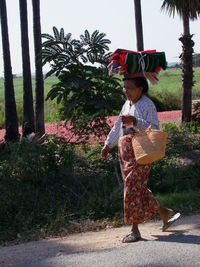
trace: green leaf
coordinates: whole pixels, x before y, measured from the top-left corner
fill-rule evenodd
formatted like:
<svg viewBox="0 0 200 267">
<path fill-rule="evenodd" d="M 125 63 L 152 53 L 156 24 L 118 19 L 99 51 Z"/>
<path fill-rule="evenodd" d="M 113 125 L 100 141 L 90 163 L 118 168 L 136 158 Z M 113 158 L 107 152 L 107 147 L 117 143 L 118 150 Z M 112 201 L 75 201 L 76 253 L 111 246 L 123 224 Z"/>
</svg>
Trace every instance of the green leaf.
<svg viewBox="0 0 200 267">
<path fill-rule="evenodd" d="M 64 30 L 65 29 L 61 28 L 60 33 L 60 38 L 59 38 L 61 42 L 64 42 L 65 40 Z"/>
<path fill-rule="evenodd" d="M 58 30 L 54 25 L 53 30 L 55 38 L 56 41 L 60 41 L 60 35 Z"/>
</svg>

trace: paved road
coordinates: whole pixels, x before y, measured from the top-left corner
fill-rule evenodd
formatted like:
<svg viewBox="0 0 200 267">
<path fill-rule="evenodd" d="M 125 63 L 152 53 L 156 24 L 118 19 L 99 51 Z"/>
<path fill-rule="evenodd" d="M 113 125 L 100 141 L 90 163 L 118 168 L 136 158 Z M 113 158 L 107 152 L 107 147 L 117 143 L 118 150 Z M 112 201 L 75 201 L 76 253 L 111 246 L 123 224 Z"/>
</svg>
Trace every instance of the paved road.
<svg viewBox="0 0 200 267">
<path fill-rule="evenodd" d="M 0 263 L 3 258 L 5 263 L 7 257 L 7 264 L 0 265 L 1 266 L 24 267 L 123 267 L 129 267 L 133 266 L 142 267 L 146 266 L 151 267 L 200 267 L 200 215 L 194 215 L 181 218 L 167 232 L 163 233 L 158 228 L 160 222 L 148 223 L 140 226 L 145 240 L 136 243 L 126 244 L 121 244 L 121 235 L 124 235 L 130 228 L 124 227 L 96 232 L 72 235 L 63 239 L 56 239 L 29 243 L 21 245 L 0 249 Z M 39 252 L 46 247 L 46 249 L 41 255 Z M 8 264 L 20 262 L 22 264 Z M 21 256 L 17 259 L 17 257 L 21 252 Z M 22 259 L 25 253 L 27 257 Z M 110 243 L 106 242 L 108 238 Z M 34 257 L 30 257 L 35 253 Z M 95 250 L 90 250 L 95 247 Z"/>
<path fill-rule="evenodd" d="M 173 235 L 166 238 L 158 238 L 158 240 L 148 241 L 143 241 L 132 244 L 126 244 L 122 247 L 101 250 L 90 252 L 75 253 L 68 255 L 62 255 L 28 264 L 12 265 L 8 265 L 14 267 L 84 267 L 129 267 L 134 266 L 141 267 L 145 266 L 152 267 L 163 267 L 161 266 L 170 267 L 200 267 L 200 232 L 199 231 L 193 231 L 183 235 Z"/>
</svg>

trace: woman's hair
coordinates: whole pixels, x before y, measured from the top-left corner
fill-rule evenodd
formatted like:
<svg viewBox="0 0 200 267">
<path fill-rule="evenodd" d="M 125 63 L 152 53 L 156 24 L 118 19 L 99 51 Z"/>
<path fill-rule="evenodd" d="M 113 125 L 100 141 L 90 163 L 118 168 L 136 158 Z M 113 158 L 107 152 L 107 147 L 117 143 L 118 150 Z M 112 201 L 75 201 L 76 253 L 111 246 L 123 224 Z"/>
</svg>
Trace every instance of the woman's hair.
<svg viewBox="0 0 200 267">
<path fill-rule="evenodd" d="M 140 87 L 142 87 L 143 88 L 142 93 L 147 93 L 149 89 L 149 86 L 147 81 L 145 77 L 135 77 L 131 78 L 124 78 L 123 81 L 125 81 L 129 80 L 134 82 L 135 86 Z"/>
</svg>

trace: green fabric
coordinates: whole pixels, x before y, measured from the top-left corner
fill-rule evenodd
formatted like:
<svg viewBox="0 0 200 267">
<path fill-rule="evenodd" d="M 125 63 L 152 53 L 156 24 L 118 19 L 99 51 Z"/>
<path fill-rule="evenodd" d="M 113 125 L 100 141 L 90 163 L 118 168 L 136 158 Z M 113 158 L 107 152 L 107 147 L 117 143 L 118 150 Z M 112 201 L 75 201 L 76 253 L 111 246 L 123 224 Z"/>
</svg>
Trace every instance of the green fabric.
<svg viewBox="0 0 200 267">
<path fill-rule="evenodd" d="M 127 53 L 125 61 L 125 64 L 127 64 L 127 67 L 128 73 L 132 73 L 141 72 L 142 70 L 141 60 L 141 56 L 142 54 L 143 58 L 145 65 L 144 71 L 147 72 L 154 72 L 159 65 L 164 71 L 167 67 L 167 64 L 164 52 L 157 52 L 155 53 L 141 53 L 141 55 L 138 53 Z"/>
</svg>

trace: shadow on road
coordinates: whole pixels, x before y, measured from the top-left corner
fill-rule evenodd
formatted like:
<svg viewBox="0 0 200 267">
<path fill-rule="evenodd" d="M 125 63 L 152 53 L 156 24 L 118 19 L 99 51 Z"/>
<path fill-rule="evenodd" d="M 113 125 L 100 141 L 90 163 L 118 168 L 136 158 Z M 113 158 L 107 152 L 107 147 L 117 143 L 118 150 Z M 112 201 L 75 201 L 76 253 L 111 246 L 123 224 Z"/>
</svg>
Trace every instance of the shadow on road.
<svg viewBox="0 0 200 267">
<path fill-rule="evenodd" d="M 183 234 L 188 231 L 178 230 L 170 231 L 171 232 L 173 232 L 167 236 L 157 235 L 153 235 L 156 239 L 154 241 L 174 242 L 178 243 L 195 244 L 200 244 L 200 236 L 188 234 Z"/>
</svg>

